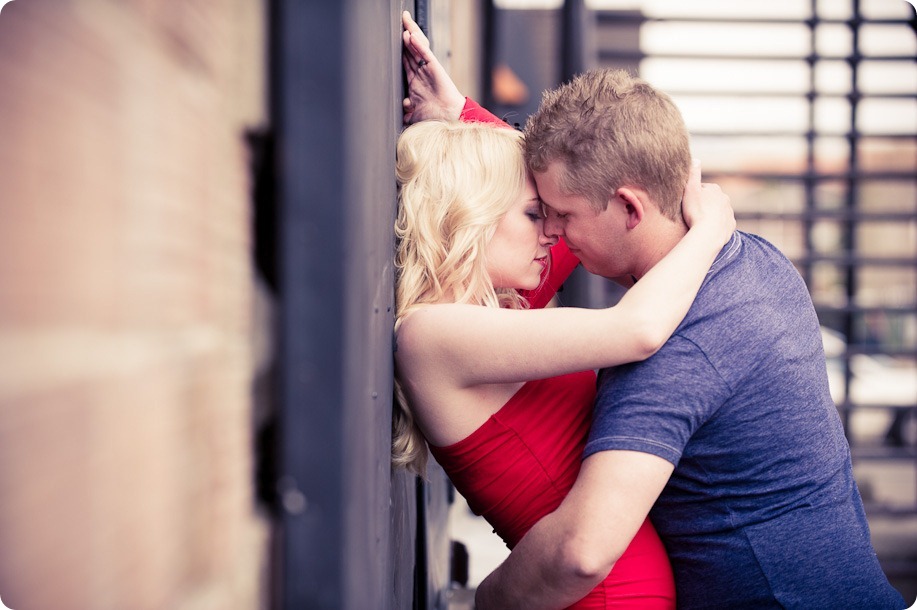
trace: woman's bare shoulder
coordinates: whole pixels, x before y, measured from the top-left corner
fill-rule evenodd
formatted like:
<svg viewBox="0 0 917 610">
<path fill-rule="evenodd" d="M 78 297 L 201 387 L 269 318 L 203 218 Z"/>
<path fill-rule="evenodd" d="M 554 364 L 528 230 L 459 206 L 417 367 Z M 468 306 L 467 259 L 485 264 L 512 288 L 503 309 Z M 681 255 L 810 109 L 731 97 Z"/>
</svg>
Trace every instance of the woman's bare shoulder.
<svg viewBox="0 0 917 610">
<path fill-rule="evenodd" d="M 415 308 L 403 317 L 396 332 L 396 343 L 397 351 L 402 355 L 429 350 L 442 342 L 453 331 L 453 327 L 464 317 L 463 312 L 468 306 L 447 303 L 445 304 L 428 304 Z"/>
<path fill-rule="evenodd" d="M 468 359 L 476 359 L 482 339 L 474 330 L 483 327 L 482 321 L 499 310 L 479 305 L 445 303 L 424 305 L 408 313 L 402 320 L 396 333 L 396 360 L 400 366 L 429 370 L 439 368 L 449 369 L 465 366 Z"/>
</svg>

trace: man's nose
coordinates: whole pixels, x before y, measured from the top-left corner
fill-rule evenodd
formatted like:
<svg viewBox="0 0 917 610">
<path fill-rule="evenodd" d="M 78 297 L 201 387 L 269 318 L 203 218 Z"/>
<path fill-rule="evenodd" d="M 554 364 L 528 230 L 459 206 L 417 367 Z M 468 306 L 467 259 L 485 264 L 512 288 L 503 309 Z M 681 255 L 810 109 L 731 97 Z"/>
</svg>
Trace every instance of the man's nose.
<svg viewBox="0 0 917 610">
<path fill-rule="evenodd" d="M 554 215 L 549 213 L 547 217 L 544 221 L 543 231 L 545 236 L 549 238 L 558 238 L 563 235 L 562 222 Z"/>
<path fill-rule="evenodd" d="M 558 237 L 555 235 L 548 235 L 546 230 L 539 235 L 539 244 L 544 247 L 551 247 L 555 245 L 558 241 Z"/>
</svg>

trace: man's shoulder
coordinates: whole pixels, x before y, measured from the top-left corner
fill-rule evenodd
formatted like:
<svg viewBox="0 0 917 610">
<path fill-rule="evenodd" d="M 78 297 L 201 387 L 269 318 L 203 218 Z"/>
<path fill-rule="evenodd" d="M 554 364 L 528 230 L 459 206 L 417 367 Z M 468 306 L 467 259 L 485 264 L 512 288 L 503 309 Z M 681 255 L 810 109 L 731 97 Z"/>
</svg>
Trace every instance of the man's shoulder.
<svg viewBox="0 0 917 610">
<path fill-rule="evenodd" d="M 724 311 L 728 304 L 741 302 L 750 305 L 762 304 L 774 300 L 783 300 L 794 295 L 804 297 L 808 292 L 797 269 L 786 255 L 766 239 L 754 234 L 737 231 L 714 262 L 691 310 L 688 315 L 688 319 L 703 317 L 714 311 Z"/>
<path fill-rule="evenodd" d="M 715 278 L 720 270 L 734 270 L 747 266 L 756 267 L 765 262 L 778 262 L 788 268 L 792 268 L 792 264 L 788 257 L 774 244 L 762 236 L 737 230 L 723 248 L 711 267 L 710 277 Z"/>
</svg>

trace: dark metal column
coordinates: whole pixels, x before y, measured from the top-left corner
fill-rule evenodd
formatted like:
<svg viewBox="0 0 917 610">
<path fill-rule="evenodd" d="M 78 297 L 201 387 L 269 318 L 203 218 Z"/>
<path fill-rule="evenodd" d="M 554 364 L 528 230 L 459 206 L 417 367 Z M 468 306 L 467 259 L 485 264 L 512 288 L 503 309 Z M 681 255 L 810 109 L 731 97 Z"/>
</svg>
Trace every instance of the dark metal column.
<svg viewBox="0 0 917 610">
<path fill-rule="evenodd" d="M 282 608 L 340 608 L 343 601 L 341 572 L 343 565 L 343 478 L 341 452 L 343 417 L 342 407 L 343 261 L 345 151 L 341 135 L 344 122 L 343 56 L 339 53 L 344 9 L 340 4 L 277 0 L 272 40 L 275 46 L 274 118 L 277 130 L 281 260 L 280 379 L 281 471 L 277 486 L 281 507 L 282 565 Z"/>
<path fill-rule="evenodd" d="M 861 59 L 859 41 L 861 22 L 859 0 L 854 0 L 852 4 L 853 15 L 848 24 L 852 38 L 852 48 L 847 60 L 850 69 L 851 79 L 848 98 L 850 103 L 850 118 L 849 129 L 846 135 L 848 144 L 849 170 L 845 182 L 844 210 L 849 213 L 843 224 L 843 250 L 847 255 L 844 265 L 844 272 L 847 302 L 849 306 L 843 313 L 841 330 L 847 338 L 848 348 L 843 358 L 845 407 L 842 412 L 845 428 L 849 432 L 852 372 L 850 344 L 857 342 L 854 316 L 852 308 L 857 305 L 857 218 L 860 181 L 859 152 L 860 136 L 857 125 L 857 113 L 860 100 L 858 82 L 858 75 Z"/>
<path fill-rule="evenodd" d="M 574 75 L 596 68 L 596 17 L 594 11 L 586 7 L 584 0 L 565 0 L 562 11 L 561 64 L 561 73 L 560 78 L 562 82 L 569 81 Z"/>
<path fill-rule="evenodd" d="M 279 607 L 292 609 L 399 608 L 411 603 L 395 558 L 404 544 L 412 545 L 411 516 L 401 510 L 413 511 L 413 482 L 391 474 L 390 464 L 393 278 L 392 261 L 394 206 L 394 142 L 401 125 L 400 2 L 272 0 L 272 115 L 276 137 L 280 270 L 279 295 L 279 403 L 280 471 L 275 485 L 280 508 L 279 531 L 281 542 Z M 401 561 L 413 560 L 410 551 Z"/>
</svg>

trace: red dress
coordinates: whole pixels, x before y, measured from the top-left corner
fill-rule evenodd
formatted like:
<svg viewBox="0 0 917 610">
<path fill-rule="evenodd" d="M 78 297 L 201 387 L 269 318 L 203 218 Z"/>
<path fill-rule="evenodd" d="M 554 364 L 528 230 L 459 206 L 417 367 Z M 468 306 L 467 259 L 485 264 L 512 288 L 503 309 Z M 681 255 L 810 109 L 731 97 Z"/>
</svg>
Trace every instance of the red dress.
<svg viewBox="0 0 917 610">
<path fill-rule="evenodd" d="M 467 438 L 446 447 L 430 447 L 431 452 L 475 513 L 484 517 L 511 549 L 537 521 L 558 507 L 576 480 L 591 421 L 595 389 L 595 375 L 591 370 L 547 379 L 529 381 L 496 413 Z M 675 592 L 671 569 L 664 547 L 648 519 L 606 579 L 572 608 L 637 608 L 670 609 L 675 608 Z M 553 248 L 548 276 L 542 286 L 527 295 L 532 307 L 543 307 L 579 262 L 561 241 Z M 470 101 L 462 118 L 468 119 Z M 473 109 L 479 117 L 487 111 Z"/>
</svg>

